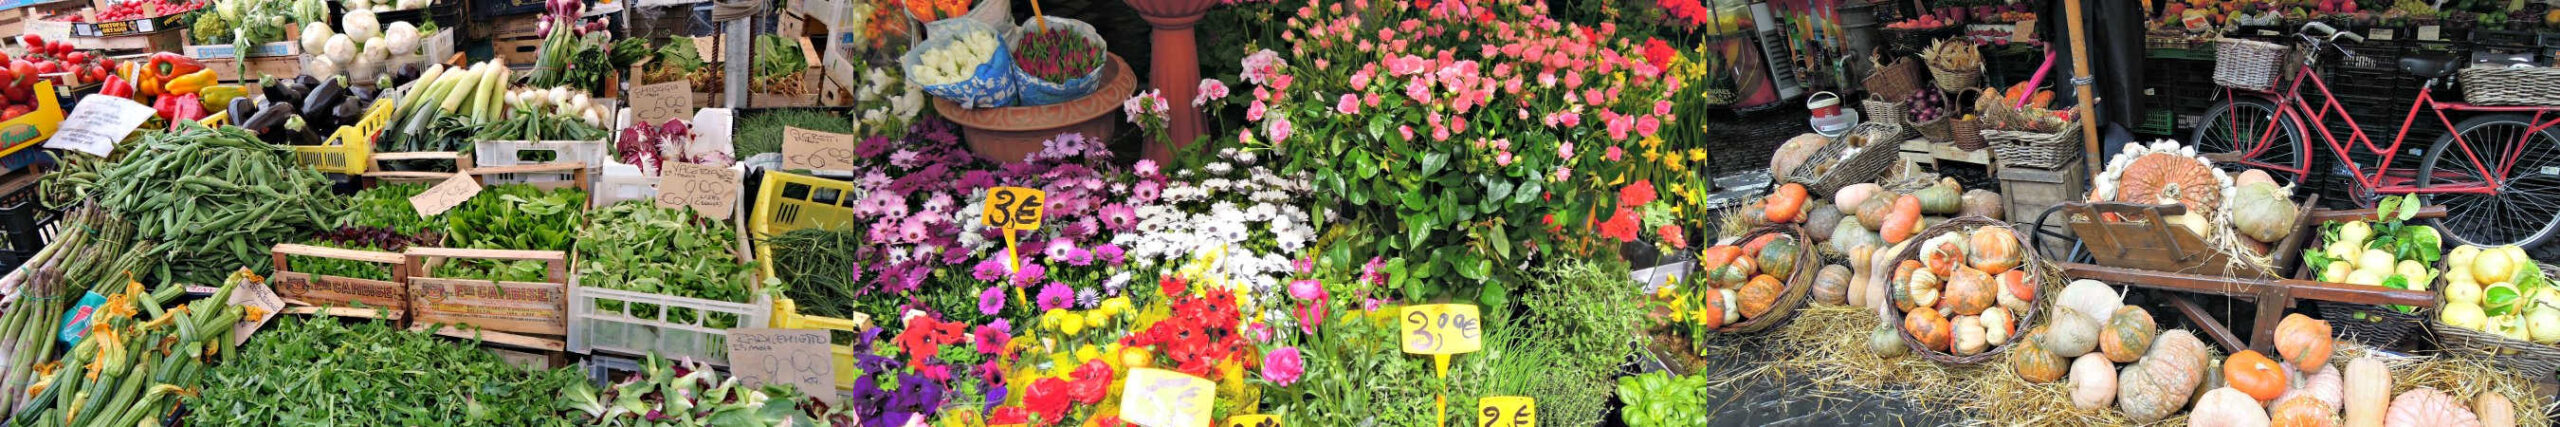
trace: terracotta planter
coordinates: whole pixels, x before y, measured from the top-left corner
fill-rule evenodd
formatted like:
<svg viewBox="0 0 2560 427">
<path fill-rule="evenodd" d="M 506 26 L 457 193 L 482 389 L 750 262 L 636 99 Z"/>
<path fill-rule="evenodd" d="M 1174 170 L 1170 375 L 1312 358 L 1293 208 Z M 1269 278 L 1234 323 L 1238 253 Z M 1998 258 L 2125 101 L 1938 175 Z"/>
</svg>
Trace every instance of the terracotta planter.
<svg viewBox="0 0 2560 427">
<path fill-rule="evenodd" d="M 932 100 L 935 110 L 962 128 L 962 136 L 971 150 L 988 159 L 1006 163 L 1021 162 L 1025 156 L 1040 151 L 1044 142 L 1064 133 L 1080 133 L 1091 138 L 1111 138 L 1122 120 L 1119 116 L 1120 105 L 1135 92 L 1136 82 L 1126 63 L 1116 55 L 1112 55 L 1104 71 L 1104 82 L 1096 91 L 1081 98 L 1061 103 L 1043 106 L 966 109 L 951 101 L 937 97 Z"/>
<path fill-rule="evenodd" d="M 1196 94 L 1200 80 L 1194 26 L 1210 8 L 1219 4 L 1217 0 L 1123 0 L 1151 24 L 1151 85 L 1161 90 L 1164 97 L 1171 105 L 1167 131 L 1176 146 L 1187 145 L 1203 132 L 1200 110 L 1189 102 Z M 1154 139 L 1148 139 L 1145 157 L 1165 163 L 1172 158 L 1172 148 Z"/>
</svg>

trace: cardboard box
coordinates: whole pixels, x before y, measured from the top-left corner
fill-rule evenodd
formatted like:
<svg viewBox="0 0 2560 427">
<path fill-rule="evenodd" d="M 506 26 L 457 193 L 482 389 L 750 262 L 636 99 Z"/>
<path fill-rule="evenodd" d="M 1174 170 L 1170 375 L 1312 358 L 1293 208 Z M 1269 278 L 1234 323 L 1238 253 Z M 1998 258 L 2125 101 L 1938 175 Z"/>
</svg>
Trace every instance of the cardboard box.
<svg viewBox="0 0 2560 427">
<path fill-rule="evenodd" d="M 289 77 L 299 75 L 303 69 L 301 56 L 268 56 L 248 58 L 248 73 L 243 75 L 235 64 L 238 59 L 228 58 L 212 58 L 199 60 L 207 69 L 214 70 L 219 80 L 230 82 L 255 81 L 264 76 Z"/>
<path fill-rule="evenodd" d="M 67 40 L 77 50 L 136 51 L 154 52 L 161 51 L 177 52 L 183 51 L 185 40 L 183 31 L 163 31 L 146 34 L 106 37 L 73 37 L 56 38 L 45 36 L 50 40 Z"/>
<path fill-rule="evenodd" d="M 534 64 L 539 61 L 540 49 L 544 39 L 538 37 L 534 38 L 505 40 L 493 40 L 491 43 L 493 54 L 498 57 L 504 58 L 509 64 Z"/>
<path fill-rule="evenodd" d="M 190 11 L 147 18 L 122 21 L 72 23 L 74 37 L 113 37 L 166 32 L 187 28 L 188 16 L 199 11 Z"/>
</svg>

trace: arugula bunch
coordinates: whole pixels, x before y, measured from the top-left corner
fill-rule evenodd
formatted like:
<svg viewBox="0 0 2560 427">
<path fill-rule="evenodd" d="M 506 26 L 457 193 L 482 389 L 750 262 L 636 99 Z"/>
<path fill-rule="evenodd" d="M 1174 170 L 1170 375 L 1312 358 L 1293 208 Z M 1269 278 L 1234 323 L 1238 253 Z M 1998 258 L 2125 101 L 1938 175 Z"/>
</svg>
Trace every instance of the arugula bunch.
<svg viewBox="0 0 2560 427">
<path fill-rule="evenodd" d="M 443 214 L 446 229 L 450 231 L 450 246 L 470 248 L 569 251 L 587 199 L 587 192 L 574 188 L 544 190 L 527 185 L 494 185 L 486 188 L 467 202 Z"/>
<path fill-rule="evenodd" d="M 733 302 L 749 302 L 753 269 L 733 252 L 738 238 L 734 227 L 698 215 L 691 210 L 662 208 L 647 200 L 635 200 L 615 204 L 592 212 L 592 222 L 581 228 L 576 245 L 581 261 L 578 269 L 581 285 Z"/>
<path fill-rule="evenodd" d="M 351 207 L 336 221 L 339 227 L 365 227 L 387 229 L 393 232 L 413 236 L 428 232 L 443 233 L 443 223 L 420 217 L 408 199 L 424 192 L 429 187 L 424 184 L 384 184 L 357 192 L 350 197 Z"/>
<path fill-rule="evenodd" d="M 238 353 L 255 357 L 233 357 L 213 369 L 201 394 L 187 400 L 189 425 L 569 425 L 568 408 L 560 397 L 566 389 L 585 383 L 585 375 L 573 369 L 527 370 L 471 345 L 460 345 L 423 332 L 411 332 L 373 321 L 344 326 L 335 319 L 283 316 Z"/>
</svg>

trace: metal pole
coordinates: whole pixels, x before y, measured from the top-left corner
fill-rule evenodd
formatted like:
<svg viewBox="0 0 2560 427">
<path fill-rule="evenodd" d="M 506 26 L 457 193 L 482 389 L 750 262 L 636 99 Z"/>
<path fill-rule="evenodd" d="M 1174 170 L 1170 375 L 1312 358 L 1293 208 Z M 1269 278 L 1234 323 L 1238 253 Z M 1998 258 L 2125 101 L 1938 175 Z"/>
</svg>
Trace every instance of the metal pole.
<svg viewBox="0 0 2560 427">
<path fill-rule="evenodd" d="M 2096 176 L 2102 172 L 2098 169 L 2105 162 L 2098 160 L 2102 153 L 2102 141 L 2099 134 L 2093 105 L 2095 96 L 2091 91 L 2094 82 L 2090 69 L 2084 24 L 2082 0 L 2063 0 L 2072 58 L 2073 76 L 2069 81 L 2077 95 L 2077 112 L 2075 116 L 2080 121 L 2085 154 L 2083 165 L 2088 168 L 2089 176 Z"/>
<path fill-rule="evenodd" d="M 750 30 L 756 20 L 754 15 L 726 22 L 724 46 L 727 53 L 724 57 L 724 94 L 725 106 L 732 109 L 746 107 L 748 95 L 749 63 L 752 59 L 750 41 L 752 37 Z"/>
</svg>

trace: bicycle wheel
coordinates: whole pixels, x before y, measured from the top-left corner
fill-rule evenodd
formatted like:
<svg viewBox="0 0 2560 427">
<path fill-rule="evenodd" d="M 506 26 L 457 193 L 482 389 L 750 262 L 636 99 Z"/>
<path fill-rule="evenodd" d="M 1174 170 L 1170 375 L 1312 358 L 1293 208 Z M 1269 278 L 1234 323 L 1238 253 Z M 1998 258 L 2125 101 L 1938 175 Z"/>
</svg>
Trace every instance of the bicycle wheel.
<svg viewBox="0 0 2560 427">
<path fill-rule="evenodd" d="M 2303 181 L 2309 170 L 2308 147 L 2304 129 L 2298 118 L 2286 116 L 2280 126 L 2270 126 L 2277 110 L 2274 104 L 2255 97 L 2234 97 L 2212 107 L 2200 118 L 2191 140 L 2200 155 L 2224 154 L 2233 157 L 2236 161 L 2215 160 L 2217 167 L 2234 173 L 2248 169 L 2262 169 L 2283 185 Z M 2271 131 L 2276 133 L 2270 136 L 2260 137 Z"/>
<path fill-rule="evenodd" d="M 2427 152 L 2415 185 L 2426 189 L 2440 183 L 2448 185 L 2486 185 L 2494 191 L 2487 193 L 2425 193 L 2422 201 L 2446 206 L 2448 215 L 2435 221 L 2445 236 L 2459 243 L 2483 246 L 2518 245 L 2530 248 L 2547 240 L 2560 230 L 2560 149 L 2560 135 L 2549 129 L 2532 130 L 2532 117 L 2520 114 L 2491 114 L 2466 119 L 2455 125 L 2455 132 L 2439 137 Z M 2482 171 L 2508 170 L 2506 178 L 2493 183 Z M 2455 143 L 2453 135 L 2459 135 L 2470 149 L 2466 150 Z"/>
</svg>

